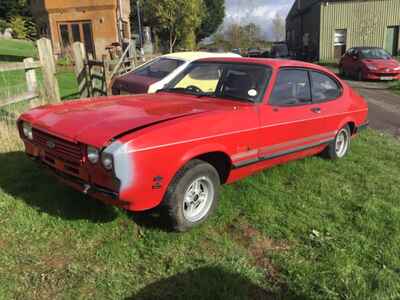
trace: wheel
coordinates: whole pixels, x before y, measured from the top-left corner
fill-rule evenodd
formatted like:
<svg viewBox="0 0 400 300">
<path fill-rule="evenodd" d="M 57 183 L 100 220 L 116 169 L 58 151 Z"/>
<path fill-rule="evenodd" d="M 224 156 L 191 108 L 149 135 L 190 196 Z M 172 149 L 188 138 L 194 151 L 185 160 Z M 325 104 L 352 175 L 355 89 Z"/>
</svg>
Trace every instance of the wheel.
<svg viewBox="0 0 400 300">
<path fill-rule="evenodd" d="M 336 136 L 334 141 L 329 144 L 322 154 L 325 158 L 330 159 L 338 159 L 342 158 L 347 154 L 350 147 L 351 136 L 351 132 L 349 126 L 346 126 L 339 130 L 339 131 Z"/>
<path fill-rule="evenodd" d="M 192 160 L 179 171 L 176 175 L 169 187 L 164 198 L 163 203 L 164 212 L 167 216 L 174 230 L 183 232 L 205 221 L 215 209 L 218 199 L 220 184 L 220 178 L 216 169 L 211 165 L 201 160 Z"/>
<path fill-rule="evenodd" d="M 346 78 L 346 73 L 343 67 L 344 66 L 339 66 L 339 73 L 340 77 L 345 78 Z"/>
<path fill-rule="evenodd" d="M 364 79 L 364 77 L 362 71 L 363 70 L 359 70 L 357 73 L 357 80 L 359 81 L 363 81 Z"/>
</svg>

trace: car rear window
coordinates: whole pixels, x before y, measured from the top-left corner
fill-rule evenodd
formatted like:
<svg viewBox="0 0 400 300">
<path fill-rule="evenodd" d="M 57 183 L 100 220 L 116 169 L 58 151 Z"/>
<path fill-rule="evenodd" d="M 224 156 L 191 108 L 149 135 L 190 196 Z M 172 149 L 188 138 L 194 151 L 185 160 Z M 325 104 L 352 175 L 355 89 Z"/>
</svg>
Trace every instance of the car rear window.
<svg viewBox="0 0 400 300">
<path fill-rule="evenodd" d="M 339 87 L 335 80 L 323 74 L 318 72 L 312 71 L 311 73 L 312 87 L 312 96 L 314 102 L 319 102 L 326 101 L 338 98 L 341 93 L 341 87 Z"/>
<path fill-rule="evenodd" d="M 184 61 L 176 59 L 166 58 L 159 58 L 139 68 L 133 72 L 133 74 L 141 76 L 153 78 L 158 79 L 163 79 L 179 67 L 184 64 Z"/>
</svg>

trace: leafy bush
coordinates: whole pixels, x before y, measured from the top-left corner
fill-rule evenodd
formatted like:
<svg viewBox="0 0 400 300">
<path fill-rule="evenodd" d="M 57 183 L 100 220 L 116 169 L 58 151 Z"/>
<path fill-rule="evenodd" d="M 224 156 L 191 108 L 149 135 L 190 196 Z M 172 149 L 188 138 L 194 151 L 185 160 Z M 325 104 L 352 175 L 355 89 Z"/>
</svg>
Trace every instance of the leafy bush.
<svg viewBox="0 0 400 300">
<path fill-rule="evenodd" d="M 14 37 L 17 39 L 29 39 L 33 40 L 37 38 L 38 35 L 37 30 L 36 24 L 34 23 L 32 18 L 28 17 L 18 16 L 12 16 L 9 24 L 13 31 Z"/>
<path fill-rule="evenodd" d="M 0 33 L 3 33 L 4 31 L 9 25 L 6 20 L 2 19 L 0 19 Z"/>
<path fill-rule="evenodd" d="M 13 16 L 10 20 L 10 27 L 12 28 L 13 32 L 15 38 L 20 39 L 26 39 L 28 36 L 28 31 L 26 21 L 24 17 L 20 16 Z"/>
</svg>

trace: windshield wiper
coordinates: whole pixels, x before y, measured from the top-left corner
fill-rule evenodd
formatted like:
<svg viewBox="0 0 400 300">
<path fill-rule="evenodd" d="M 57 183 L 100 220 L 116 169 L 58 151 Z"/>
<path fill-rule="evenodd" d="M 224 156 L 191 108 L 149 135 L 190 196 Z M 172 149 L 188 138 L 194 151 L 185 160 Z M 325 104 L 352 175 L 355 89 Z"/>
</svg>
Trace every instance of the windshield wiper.
<svg viewBox="0 0 400 300">
<path fill-rule="evenodd" d="M 158 90 L 157 89 L 157 93 L 162 92 L 175 92 L 188 91 L 184 88 L 163 88 Z"/>
<path fill-rule="evenodd" d="M 193 95 L 199 97 L 199 98 L 204 97 L 210 97 L 214 96 L 210 93 L 201 92 L 203 93 L 201 93 L 187 89 L 188 88 L 164 88 L 156 91 L 158 92 L 156 93 L 163 92 L 181 92 Z"/>
</svg>

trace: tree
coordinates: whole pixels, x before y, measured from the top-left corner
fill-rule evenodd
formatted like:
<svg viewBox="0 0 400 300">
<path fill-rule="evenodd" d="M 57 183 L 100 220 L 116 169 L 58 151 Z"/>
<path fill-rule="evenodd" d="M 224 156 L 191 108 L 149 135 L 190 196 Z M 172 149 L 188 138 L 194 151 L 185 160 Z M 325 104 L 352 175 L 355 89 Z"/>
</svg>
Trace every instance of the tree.
<svg viewBox="0 0 400 300">
<path fill-rule="evenodd" d="M 233 48 L 243 48 L 243 49 L 257 46 L 259 41 L 262 40 L 260 27 L 254 23 L 250 23 L 246 25 L 242 26 L 237 23 L 231 23 L 225 31 L 225 35 L 228 41 L 229 41 Z"/>
<path fill-rule="evenodd" d="M 261 39 L 261 28 L 257 25 L 254 23 L 249 23 L 242 28 L 243 41 L 247 44 L 248 47 L 256 45 L 254 44 Z"/>
<path fill-rule="evenodd" d="M 284 18 L 278 13 L 277 13 L 274 18 L 272 22 L 272 29 L 275 41 L 281 41 L 285 39 L 285 31 L 286 31 L 285 27 L 286 27 Z"/>
<path fill-rule="evenodd" d="M 225 0 L 204 0 L 204 8 L 205 10 L 203 19 L 201 25 L 197 34 L 197 42 L 205 38 L 210 36 L 215 33 L 222 23 L 225 17 Z"/>
<path fill-rule="evenodd" d="M 163 40 L 168 40 L 168 50 L 172 53 L 177 44 L 184 48 L 194 49 L 196 42 L 196 33 L 201 24 L 204 9 L 202 0 L 147 0 L 145 1 L 141 0 L 142 5 L 143 23 L 144 24 L 152 27 L 154 32 Z M 132 0 L 133 1 L 136 5 L 136 1 Z"/>
<path fill-rule="evenodd" d="M 239 48 L 243 47 L 242 34 L 242 28 L 239 24 L 235 23 L 233 23 L 229 25 L 225 32 L 227 39 L 231 44 L 233 48 Z"/>
<path fill-rule="evenodd" d="M 0 0 L 0 19 L 8 19 L 14 16 L 20 15 L 25 16 L 29 15 L 29 7 L 27 1 L 28 0 Z"/>
</svg>

